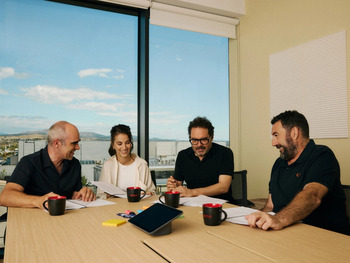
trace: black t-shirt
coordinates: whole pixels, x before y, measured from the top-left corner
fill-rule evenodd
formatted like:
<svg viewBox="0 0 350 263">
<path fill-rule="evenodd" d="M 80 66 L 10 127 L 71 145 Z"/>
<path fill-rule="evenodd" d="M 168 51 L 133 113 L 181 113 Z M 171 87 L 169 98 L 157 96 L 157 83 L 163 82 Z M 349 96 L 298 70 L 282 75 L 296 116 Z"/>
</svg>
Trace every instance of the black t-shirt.
<svg viewBox="0 0 350 263">
<path fill-rule="evenodd" d="M 314 140 L 310 141 L 298 159 L 293 164 L 288 165 L 286 161 L 280 158 L 277 159 L 272 169 L 269 185 L 269 190 L 273 204 L 273 211 L 277 213 L 285 207 L 304 187 L 307 183 L 316 182 L 328 187 L 328 192 L 324 197 L 319 207 L 303 220 L 304 223 L 342 233 L 347 232 L 349 228 L 348 220 L 346 216 L 345 205 L 345 195 L 342 189 L 340 179 L 340 170 L 338 162 L 334 154 L 327 146 L 319 145 L 315 145 Z"/>
<path fill-rule="evenodd" d="M 78 191 L 82 188 L 81 179 L 81 166 L 78 160 L 74 158 L 71 160 L 64 160 L 63 163 L 61 174 L 59 174 L 49 157 L 47 147 L 39 151 L 23 157 L 17 165 L 9 180 L 11 182 L 21 185 L 24 189 L 24 193 L 31 195 L 41 196 L 51 192 L 65 196 L 69 199 L 72 198 L 73 191 Z"/>
<path fill-rule="evenodd" d="M 233 154 L 231 149 L 212 142 L 212 146 L 207 155 L 201 161 L 194 153 L 192 146 L 179 152 L 176 161 L 174 176 L 175 179 L 179 181 L 185 181 L 189 189 L 207 187 L 219 182 L 219 175 L 226 175 L 233 176 L 234 164 Z M 213 197 L 227 200 L 232 203 L 233 199 L 231 186 L 226 194 L 217 195 Z"/>
</svg>

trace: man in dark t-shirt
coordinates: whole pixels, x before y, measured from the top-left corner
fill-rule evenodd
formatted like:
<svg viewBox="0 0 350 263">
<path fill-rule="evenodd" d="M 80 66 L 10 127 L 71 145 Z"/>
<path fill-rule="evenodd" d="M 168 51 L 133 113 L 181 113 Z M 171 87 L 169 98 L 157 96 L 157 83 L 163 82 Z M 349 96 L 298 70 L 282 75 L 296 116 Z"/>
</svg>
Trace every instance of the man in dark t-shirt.
<svg viewBox="0 0 350 263">
<path fill-rule="evenodd" d="M 265 229 L 281 229 L 296 222 L 301 221 L 307 224 L 337 232 L 350 235 L 350 229 L 345 209 L 345 195 L 342 189 L 340 179 L 340 170 L 338 162 L 332 151 L 326 146 L 316 145 L 312 139 L 309 139 L 309 128 L 306 118 L 301 114 L 296 111 L 286 111 L 273 118 L 271 122 L 272 126 L 272 145 L 280 150 L 280 158 L 277 159 L 272 169 L 269 185 L 269 197 L 266 205 L 261 211 L 251 214 L 246 217 L 250 226 Z M 274 216 L 268 214 L 265 212 L 276 212 Z"/>
<path fill-rule="evenodd" d="M 167 191 L 174 190 L 181 192 L 181 196 L 191 197 L 192 196 L 204 195 L 224 199 L 233 203 L 231 184 L 234 168 L 234 163 L 232 150 L 223 146 L 212 142 L 214 135 L 214 128 L 209 120 L 204 117 L 198 117 L 190 122 L 188 129 L 189 139 L 192 146 L 184 150 L 180 151 L 177 157 L 176 162 L 174 176 L 169 177 L 167 184 Z M 187 187 L 182 186 L 185 180 Z"/>
<path fill-rule="evenodd" d="M 81 166 L 78 160 L 73 157 L 75 151 L 79 149 L 80 134 L 78 130 L 74 125 L 64 121 L 60 121 L 51 126 L 48 132 L 48 145 L 44 149 L 24 157 L 20 160 L 2 192 L 0 196 L 0 205 L 10 207 L 34 207 L 43 208 L 43 202 L 51 196 L 63 195 L 70 199 L 81 199 L 84 201 L 90 201 L 95 200 L 95 196 L 91 189 L 82 186 L 81 181 Z"/>
</svg>

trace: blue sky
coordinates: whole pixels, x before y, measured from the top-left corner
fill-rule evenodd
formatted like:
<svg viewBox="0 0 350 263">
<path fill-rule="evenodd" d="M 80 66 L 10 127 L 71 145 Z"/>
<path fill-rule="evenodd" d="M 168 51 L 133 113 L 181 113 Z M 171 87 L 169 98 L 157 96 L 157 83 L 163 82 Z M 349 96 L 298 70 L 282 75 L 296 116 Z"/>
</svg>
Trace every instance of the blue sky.
<svg viewBox="0 0 350 263">
<path fill-rule="evenodd" d="M 13 133 L 45 129 L 58 120 L 64 119 L 77 125 L 80 131 L 89 131 L 107 135 L 112 126 L 119 123 L 129 124 L 136 136 L 137 123 L 137 18 L 130 16 L 37 0 L 1 0 L 0 8 L 0 133 Z M 229 129 L 228 106 L 228 54 L 227 39 L 203 34 L 156 26 L 151 26 L 150 31 L 150 137 L 181 139 L 187 139 L 187 123 L 198 115 L 207 116 L 215 127 L 215 139 L 228 140 Z"/>
</svg>

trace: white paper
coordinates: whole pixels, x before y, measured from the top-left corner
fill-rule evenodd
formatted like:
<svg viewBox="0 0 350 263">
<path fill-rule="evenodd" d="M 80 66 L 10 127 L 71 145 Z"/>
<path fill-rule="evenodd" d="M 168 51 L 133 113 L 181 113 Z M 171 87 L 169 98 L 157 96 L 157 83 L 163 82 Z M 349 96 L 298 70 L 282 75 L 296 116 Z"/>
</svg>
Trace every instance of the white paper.
<svg viewBox="0 0 350 263">
<path fill-rule="evenodd" d="M 183 205 L 188 206 L 195 206 L 202 207 L 203 204 L 210 203 L 221 204 L 221 205 L 227 202 L 227 200 L 225 200 L 217 198 L 209 197 L 204 195 L 200 195 L 196 197 L 191 197 L 179 198 L 181 199 L 185 199 Z"/>
<path fill-rule="evenodd" d="M 227 214 L 227 218 L 231 218 L 236 217 L 243 216 L 259 211 L 259 210 L 242 206 L 241 207 L 237 207 L 231 208 L 223 209 Z"/>
<path fill-rule="evenodd" d="M 180 205 L 198 207 L 202 207 L 203 204 L 208 203 L 224 204 L 227 200 L 220 199 L 218 198 L 214 198 L 203 195 L 200 195 L 196 197 L 180 197 L 180 201 L 179 203 Z M 152 202 L 154 203 L 160 203 L 158 199 L 157 201 Z"/>
<path fill-rule="evenodd" d="M 105 182 L 95 181 L 91 181 L 91 184 L 95 185 L 101 189 L 102 191 L 106 193 L 114 196 L 117 197 L 126 199 L 127 197 L 127 193 L 118 187 L 112 184 Z M 152 196 L 150 195 L 145 195 L 142 199 Z"/>
<path fill-rule="evenodd" d="M 246 219 L 245 220 L 245 215 L 246 215 L 259 211 L 259 210 L 241 206 L 242 207 L 238 207 L 223 209 L 227 214 L 227 218 L 226 221 L 233 223 L 245 225 L 248 225 L 248 223 Z M 268 212 L 268 214 L 273 215 L 276 213 L 270 212 Z"/>
<path fill-rule="evenodd" d="M 111 195 L 117 196 L 121 198 L 127 198 L 127 193 L 118 187 L 112 184 L 105 182 L 96 181 L 92 181 L 91 184 L 93 184 L 100 188 L 102 191 L 107 193 Z"/>
<path fill-rule="evenodd" d="M 66 210 L 78 209 L 82 208 L 93 207 L 116 204 L 117 203 L 101 199 L 96 199 L 95 201 L 87 202 L 80 200 L 70 199 L 66 201 Z"/>
</svg>

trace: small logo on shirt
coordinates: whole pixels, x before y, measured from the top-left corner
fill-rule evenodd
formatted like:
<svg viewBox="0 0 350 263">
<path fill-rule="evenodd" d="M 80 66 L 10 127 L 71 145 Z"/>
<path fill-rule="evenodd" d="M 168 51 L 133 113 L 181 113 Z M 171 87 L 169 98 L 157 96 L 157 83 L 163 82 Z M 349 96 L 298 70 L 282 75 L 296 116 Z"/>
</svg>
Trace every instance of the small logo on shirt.
<svg viewBox="0 0 350 263">
<path fill-rule="evenodd" d="M 298 179 L 301 175 L 302 174 L 298 172 L 296 175 L 296 176 Z"/>
</svg>

